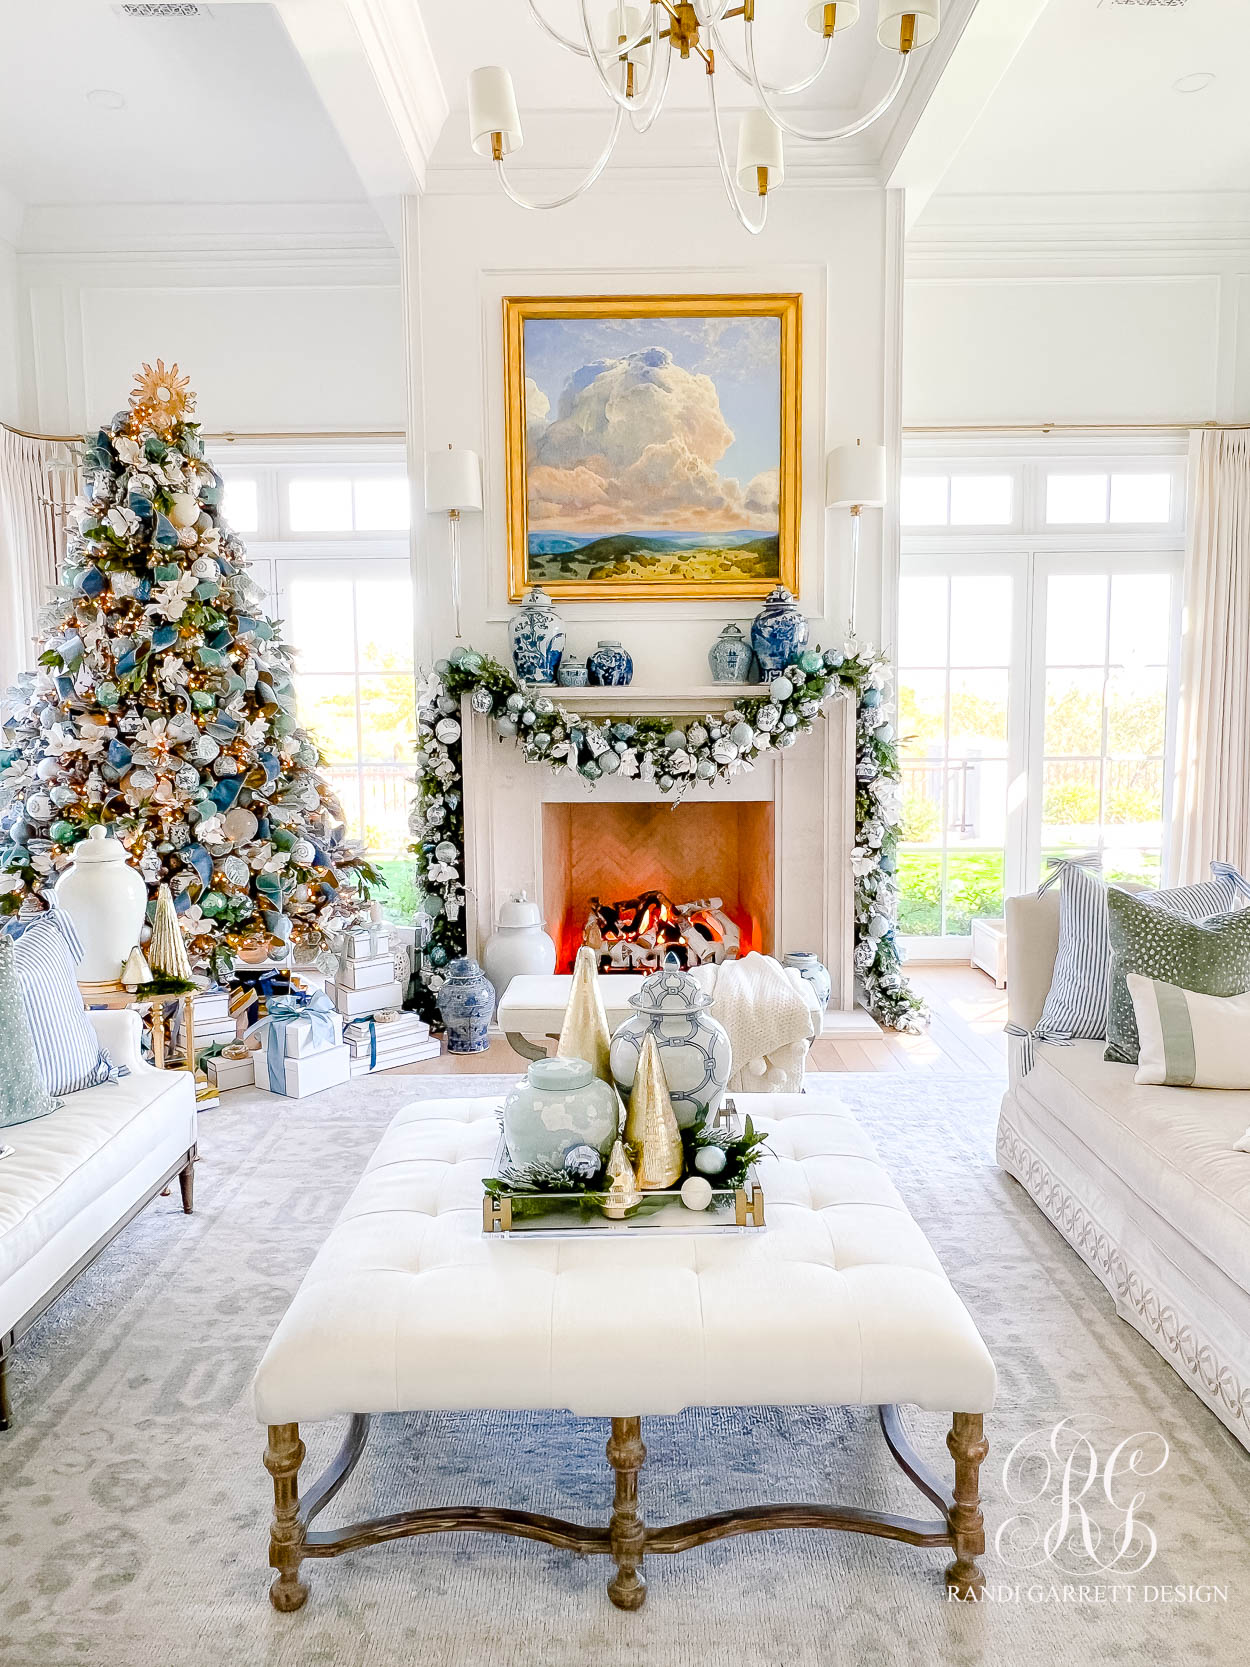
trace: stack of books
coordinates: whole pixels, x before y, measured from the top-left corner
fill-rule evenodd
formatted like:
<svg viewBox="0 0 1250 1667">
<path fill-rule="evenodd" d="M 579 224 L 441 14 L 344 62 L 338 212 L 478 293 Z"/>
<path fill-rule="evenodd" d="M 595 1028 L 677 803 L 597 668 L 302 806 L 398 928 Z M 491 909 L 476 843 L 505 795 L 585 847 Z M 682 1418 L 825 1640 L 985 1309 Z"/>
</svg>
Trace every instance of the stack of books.
<svg viewBox="0 0 1250 1667">
<path fill-rule="evenodd" d="M 388 1023 L 375 1023 L 372 1032 L 368 1020 L 359 1020 L 345 1024 L 343 1036 L 351 1051 L 351 1073 L 352 1077 L 367 1074 L 372 1070 L 383 1071 L 437 1056 L 441 1053 L 441 1044 L 430 1037 L 429 1026 L 414 1013 L 404 1012 Z"/>
</svg>

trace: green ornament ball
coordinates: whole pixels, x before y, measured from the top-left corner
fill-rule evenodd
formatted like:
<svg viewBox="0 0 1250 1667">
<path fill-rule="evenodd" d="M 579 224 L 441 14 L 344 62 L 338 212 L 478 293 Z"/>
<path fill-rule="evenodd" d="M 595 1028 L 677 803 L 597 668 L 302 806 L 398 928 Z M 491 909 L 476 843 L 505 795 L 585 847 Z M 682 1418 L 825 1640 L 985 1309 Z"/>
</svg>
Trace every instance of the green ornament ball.
<svg viewBox="0 0 1250 1667">
<path fill-rule="evenodd" d="M 801 654 L 798 663 L 802 670 L 809 675 L 819 673 L 824 667 L 824 658 L 821 651 L 810 649 Z"/>
<path fill-rule="evenodd" d="M 60 844 L 66 844 L 73 841 L 76 832 L 74 824 L 64 819 L 58 819 L 52 823 L 49 830 L 50 836 L 54 841 Z"/>
<path fill-rule="evenodd" d="M 228 901 L 224 894 L 215 890 L 210 890 L 204 894 L 199 903 L 202 913 L 209 918 L 217 918 L 228 906 Z"/>
</svg>

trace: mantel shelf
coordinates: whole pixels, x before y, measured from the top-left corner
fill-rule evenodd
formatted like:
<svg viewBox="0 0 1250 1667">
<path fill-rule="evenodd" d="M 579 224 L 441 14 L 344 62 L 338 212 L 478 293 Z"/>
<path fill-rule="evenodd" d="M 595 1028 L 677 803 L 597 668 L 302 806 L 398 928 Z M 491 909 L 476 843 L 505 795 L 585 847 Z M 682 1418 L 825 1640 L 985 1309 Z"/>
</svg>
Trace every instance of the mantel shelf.
<svg viewBox="0 0 1250 1667">
<path fill-rule="evenodd" d="M 575 710 L 641 713 L 656 712 L 701 712 L 727 707 L 744 698 L 758 698 L 766 692 L 764 685 L 720 683 L 684 688 L 667 688 L 632 684 L 620 686 L 590 686 L 571 688 L 545 686 L 534 690 L 534 694 L 545 694 L 559 705 Z"/>
</svg>

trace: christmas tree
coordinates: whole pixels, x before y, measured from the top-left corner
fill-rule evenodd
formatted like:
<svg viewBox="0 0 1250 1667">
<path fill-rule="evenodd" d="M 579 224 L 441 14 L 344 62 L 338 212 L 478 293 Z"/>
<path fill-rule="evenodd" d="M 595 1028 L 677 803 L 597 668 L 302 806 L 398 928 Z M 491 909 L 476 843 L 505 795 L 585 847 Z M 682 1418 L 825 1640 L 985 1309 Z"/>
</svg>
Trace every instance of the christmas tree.
<svg viewBox="0 0 1250 1667">
<path fill-rule="evenodd" d="M 222 479 L 205 459 L 186 379 L 159 360 L 137 377 L 129 406 L 84 444 L 81 493 L 69 517 L 63 581 L 40 617 L 38 670 L 20 678 L 0 751 L 0 915 L 40 901 L 92 824 L 109 823 L 150 886 L 149 920 L 159 884 L 168 882 L 193 967 L 227 979 L 237 953 L 252 961 L 293 950 L 296 962 L 328 964 L 328 932 L 334 924 L 357 919 L 377 873 L 344 838 L 345 815 L 322 773 L 320 751 L 296 720 L 291 651 L 263 611 L 263 594 L 247 571 L 246 550 L 221 517 Z"/>
</svg>

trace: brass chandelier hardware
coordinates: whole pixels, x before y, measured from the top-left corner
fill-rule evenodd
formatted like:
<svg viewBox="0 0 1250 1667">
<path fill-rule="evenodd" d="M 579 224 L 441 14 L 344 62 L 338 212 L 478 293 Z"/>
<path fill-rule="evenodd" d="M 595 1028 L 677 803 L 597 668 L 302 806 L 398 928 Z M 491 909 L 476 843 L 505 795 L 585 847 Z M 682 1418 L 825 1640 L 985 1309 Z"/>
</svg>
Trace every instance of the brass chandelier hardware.
<svg viewBox="0 0 1250 1667">
<path fill-rule="evenodd" d="M 536 210 L 557 209 L 581 196 L 600 177 L 613 153 L 627 117 L 635 132 L 648 132 L 664 106 L 673 56 L 686 63 L 696 57 L 704 66 L 721 180 L 738 220 L 749 233 L 761 232 L 766 222 L 768 197 L 784 180 L 783 135 L 808 143 L 838 143 L 869 128 L 891 107 L 900 92 L 913 51 L 937 38 L 941 0 L 878 0 L 877 40 L 898 55 L 897 69 L 883 98 L 862 116 L 837 128 L 822 130 L 798 127 L 774 102 L 812 87 L 829 62 L 835 36 L 858 22 L 862 0 L 838 0 L 806 6 L 806 24 L 824 43 L 815 71 L 785 86 L 764 82 L 756 65 L 754 28 L 758 3 L 778 5 L 785 0 L 746 0 L 731 6 L 728 0 L 645 0 L 641 5 L 611 0 L 600 36 L 592 24 L 588 0 L 578 0 L 582 39 L 569 39 L 549 23 L 534 0 L 526 0 L 532 19 L 559 47 L 590 62 L 614 111 L 606 146 L 578 185 L 563 195 L 543 201 L 522 197 L 507 176 L 506 160 L 523 147 L 523 132 L 510 73 L 499 65 L 474 69 L 468 83 L 470 138 L 474 151 L 493 160 L 503 190 L 517 205 Z M 745 111 L 739 125 L 736 166 L 731 168 L 717 92 L 718 59 L 752 89 L 759 103 Z M 725 33 L 726 25 L 741 20 L 743 60 L 735 56 Z M 757 219 L 750 215 L 740 193 L 756 194 L 760 205 Z"/>
</svg>

